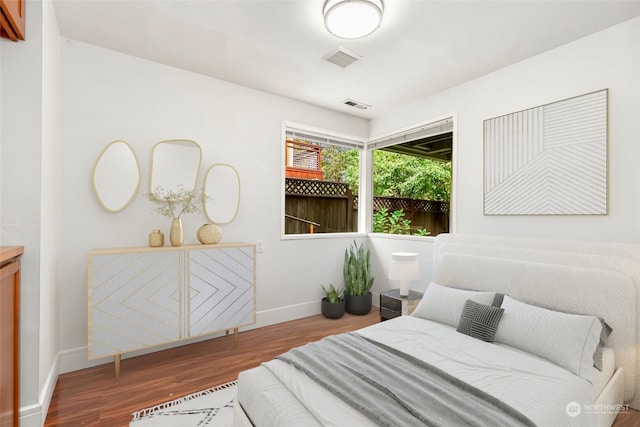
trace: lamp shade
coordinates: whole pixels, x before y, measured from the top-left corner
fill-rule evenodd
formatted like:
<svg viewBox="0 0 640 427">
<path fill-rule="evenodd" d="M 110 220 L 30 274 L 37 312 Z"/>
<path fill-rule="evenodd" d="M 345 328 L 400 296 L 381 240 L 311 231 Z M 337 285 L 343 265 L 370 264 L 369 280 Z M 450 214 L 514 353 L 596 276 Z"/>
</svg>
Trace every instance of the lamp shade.
<svg viewBox="0 0 640 427">
<path fill-rule="evenodd" d="M 382 21 L 384 5 L 382 0 L 326 0 L 323 10 L 324 20 L 325 26 L 330 33 L 338 37 L 348 39 L 354 39 L 364 37 L 374 32 L 380 25 Z"/>
<path fill-rule="evenodd" d="M 397 253 L 392 253 L 392 261 L 388 277 L 390 280 L 409 281 L 420 279 L 420 275 L 418 259 L 418 253 L 399 252 Z"/>
</svg>

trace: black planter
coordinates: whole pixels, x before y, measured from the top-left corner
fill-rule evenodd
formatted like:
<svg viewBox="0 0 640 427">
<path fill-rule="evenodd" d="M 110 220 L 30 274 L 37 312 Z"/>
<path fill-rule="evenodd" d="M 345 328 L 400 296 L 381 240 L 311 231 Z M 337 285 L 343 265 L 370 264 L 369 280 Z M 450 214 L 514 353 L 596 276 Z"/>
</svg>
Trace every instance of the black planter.
<svg viewBox="0 0 640 427">
<path fill-rule="evenodd" d="M 370 291 L 367 295 L 351 295 L 345 292 L 346 311 L 351 314 L 358 315 L 364 315 L 369 313 L 372 307 L 372 295 Z"/>
<path fill-rule="evenodd" d="M 336 303 L 332 303 L 328 302 L 326 298 L 323 298 L 321 304 L 321 310 L 323 315 L 328 318 L 333 319 L 339 319 L 344 315 L 345 311 L 345 302 L 344 298 L 341 302 Z"/>
</svg>

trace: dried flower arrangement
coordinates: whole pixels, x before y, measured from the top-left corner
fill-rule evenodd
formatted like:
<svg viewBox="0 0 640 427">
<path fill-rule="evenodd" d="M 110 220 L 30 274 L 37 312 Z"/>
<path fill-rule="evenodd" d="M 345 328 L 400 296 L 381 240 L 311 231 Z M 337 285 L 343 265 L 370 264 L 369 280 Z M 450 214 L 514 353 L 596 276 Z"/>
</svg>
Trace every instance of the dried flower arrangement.
<svg viewBox="0 0 640 427">
<path fill-rule="evenodd" d="M 184 213 L 195 213 L 200 211 L 200 201 L 205 202 L 211 198 L 205 195 L 201 189 L 187 190 L 180 186 L 175 190 L 167 190 L 161 187 L 157 187 L 150 193 L 146 193 L 145 196 L 148 200 L 156 204 L 154 212 L 169 218 L 179 219 Z"/>
</svg>

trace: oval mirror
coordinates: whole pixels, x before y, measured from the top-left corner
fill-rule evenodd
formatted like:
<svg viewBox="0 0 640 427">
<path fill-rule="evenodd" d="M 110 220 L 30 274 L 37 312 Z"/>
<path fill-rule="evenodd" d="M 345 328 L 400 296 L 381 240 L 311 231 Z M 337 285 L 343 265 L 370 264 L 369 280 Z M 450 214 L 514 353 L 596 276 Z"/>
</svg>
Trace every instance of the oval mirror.
<svg viewBox="0 0 640 427">
<path fill-rule="evenodd" d="M 201 148 L 196 142 L 189 140 L 169 140 L 159 142 L 153 147 L 150 184 L 150 191 L 156 195 L 158 189 L 162 189 L 165 192 L 174 192 L 183 190 L 188 191 L 193 191 L 196 185 L 200 167 L 201 157 Z"/>
<path fill-rule="evenodd" d="M 225 164 L 214 164 L 208 170 L 205 177 L 204 192 L 209 198 L 205 203 L 205 211 L 208 218 L 211 222 L 218 224 L 224 224 L 229 223 L 235 219 L 239 208 L 240 200 L 240 181 L 238 173 L 231 165 Z"/>
<path fill-rule="evenodd" d="M 127 142 L 118 140 L 110 143 L 103 151 L 95 163 L 93 170 L 93 184 L 95 193 L 100 204 L 107 210 L 112 212 L 116 212 L 120 211 L 126 207 L 136 193 L 138 189 L 140 181 L 140 173 L 138 161 L 133 150 Z"/>
</svg>

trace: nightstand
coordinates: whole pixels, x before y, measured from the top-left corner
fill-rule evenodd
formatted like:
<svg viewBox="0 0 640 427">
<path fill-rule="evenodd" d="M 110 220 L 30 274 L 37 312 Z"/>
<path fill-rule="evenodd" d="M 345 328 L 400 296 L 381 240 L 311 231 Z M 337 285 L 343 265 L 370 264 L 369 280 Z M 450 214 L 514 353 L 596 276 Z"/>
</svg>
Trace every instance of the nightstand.
<svg viewBox="0 0 640 427">
<path fill-rule="evenodd" d="M 423 296 L 423 293 L 409 290 L 409 296 L 400 296 L 400 289 L 393 289 L 391 290 L 385 291 L 380 294 L 380 316 L 382 321 L 397 317 L 403 315 L 408 315 L 412 313 Z"/>
</svg>

